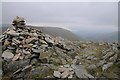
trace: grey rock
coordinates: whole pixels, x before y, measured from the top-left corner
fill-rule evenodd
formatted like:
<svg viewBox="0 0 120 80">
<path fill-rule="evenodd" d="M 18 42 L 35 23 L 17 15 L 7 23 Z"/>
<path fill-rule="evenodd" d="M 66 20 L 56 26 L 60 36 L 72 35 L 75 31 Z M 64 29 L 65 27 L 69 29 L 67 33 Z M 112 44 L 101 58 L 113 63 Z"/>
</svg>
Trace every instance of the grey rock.
<svg viewBox="0 0 120 80">
<path fill-rule="evenodd" d="M 69 70 L 67 68 L 63 67 L 59 68 L 58 67 L 58 71 L 61 73 L 62 73 L 67 70 Z"/>
<path fill-rule="evenodd" d="M 29 66 L 29 59 L 24 60 L 12 61 L 9 63 L 2 63 L 5 64 L 1 67 L 4 67 L 2 69 L 4 74 L 7 75 L 12 74 L 18 70 L 19 69 L 21 69 L 27 66 L 28 64 Z"/>
<path fill-rule="evenodd" d="M 45 37 L 45 40 L 49 43 L 55 44 L 54 43 L 54 41 L 49 37 Z"/>
<path fill-rule="evenodd" d="M 71 65 L 68 64 L 64 65 L 64 67 L 69 68 L 70 66 Z"/>
<path fill-rule="evenodd" d="M 86 68 L 91 70 L 93 69 L 96 69 L 98 67 L 94 64 L 91 65 Z"/>
<path fill-rule="evenodd" d="M 67 69 L 61 74 L 61 78 L 67 78 L 69 76 L 69 72 L 70 73 L 68 69 Z"/>
<path fill-rule="evenodd" d="M 69 79 L 73 78 L 73 75 L 69 75 L 68 78 Z"/>
<path fill-rule="evenodd" d="M 101 58 L 106 59 L 112 56 L 113 54 L 114 56 L 114 52 L 109 52 L 104 56 Z"/>
<path fill-rule="evenodd" d="M 111 62 L 108 63 L 103 65 L 102 70 L 105 71 L 106 70 L 114 64 Z"/>
<path fill-rule="evenodd" d="M 11 59 L 15 56 L 14 55 L 10 50 L 7 50 L 3 52 L 2 57 L 5 59 Z"/>
<path fill-rule="evenodd" d="M 7 48 L 10 50 L 15 50 L 16 48 L 16 46 L 8 46 Z"/>
<path fill-rule="evenodd" d="M 39 40 L 41 44 L 43 44 L 47 45 L 47 42 L 43 40 L 39 39 L 41 40 Z"/>
<path fill-rule="evenodd" d="M 10 43 L 7 38 L 6 40 L 5 38 L 4 46 L 8 46 Z"/>
<path fill-rule="evenodd" d="M 23 48 L 23 53 L 27 55 L 27 54 L 31 54 L 31 52 L 24 49 Z"/>
<path fill-rule="evenodd" d="M 19 36 L 19 33 L 18 33 L 13 30 L 11 30 L 6 33 L 7 34 L 13 36 Z"/>
<path fill-rule="evenodd" d="M 26 39 L 26 43 L 31 43 L 33 41 L 39 40 L 37 39 L 39 38 L 31 37 L 33 38 Z"/>
<path fill-rule="evenodd" d="M 84 67 L 85 66 L 79 65 L 71 65 L 74 70 L 77 77 L 80 78 L 94 78 L 92 75 L 88 74 L 88 73 Z"/>
<path fill-rule="evenodd" d="M 17 44 L 20 44 L 20 41 L 14 38 L 13 37 L 12 42 L 13 42 Z"/>
<path fill-rule="evenodd" d="M 61 73 L 58 71 L 54 71 L 53 75 L 58 78 L 62 77 L 61 76 Z"/>
<path fill-rule="evenodd" d="M 107 62 L 105 60 L 101 60 L 98 64 L 97 62 L 97 67 L 102 66 Z"/>
<path fill-rule="evenodd" d="M 19 54 L 21 53 L 17 54 L 13 57 L 12 61 L 14 61 L 18 60 L 21 54 Z"/>
<path fill-rule="evenodd" d="M 25 67 L 22 69 L 22 71 L 29 70 L 31 69 L 32 65 L 29 65 Z"/>
<path fill-rule="evenodd" d="M 87 59 L 89 60 L 91 60 L 95 57 L 93 56 L 88 56 Z"/>
<path fill-rule="evenodd" d="M 115 55 L 109 58 L 109 61 L 115 62 L 117 60 L 118 56 L 118 54 L 115 54 Z"/>
<path fill-rule="evenodd" d="M 32 48 L 32 50 L 35 54 L 36 53 L 40 54 L 40 50 Z"/>
<path fill-rule="evenodd" d="M 46 66 L 42 65 L 41 66 L 35 67 L 31 69 L 31 70 L 26 73 L 24 77 L 28 79 L 28 80 L 31 79 L 40 78 L 44 78 L 48 76 L 52 77 L 51 78 L 53 77 L 49 75 L 52 75 L 53 71 L 50 72 L 50 68 Z M 39 77 L 36 77 L 37 76 Z"/>
<path fill-rule="evenodd" d="M 31 58 L 30 64 L 33 65 L 37 64 L 38 63 L 38 59 L 37 58 L 33 58 L 32 60 Z"/>
</svg>

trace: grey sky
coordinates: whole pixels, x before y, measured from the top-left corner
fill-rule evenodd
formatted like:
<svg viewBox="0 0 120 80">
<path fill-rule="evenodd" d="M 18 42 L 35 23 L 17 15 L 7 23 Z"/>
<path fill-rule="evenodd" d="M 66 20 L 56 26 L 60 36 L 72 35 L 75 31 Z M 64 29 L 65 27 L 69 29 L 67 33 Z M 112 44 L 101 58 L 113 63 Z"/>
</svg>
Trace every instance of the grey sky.
<svg viewBox="0 0 120 80">
<path fill-rule="evenodd" d="M 25 18 L 27 23 L 27 24 L 40 25 L 51 26 L 56 27 L 60 27 L 65 28 L 71 30 L 83 30 L 88 31 L 105 32 L 111 32 L 117 30 L 118 26 L 118 7 L 117 2 L 90 2 L 71 2 L 73 3 L 65 2 L 20 2 L 13 2 L 15 3 L 9 2 L 3 2 L 2 5 L 2 19 L 3 23 L 11 23 L 12 19 L 16 16 L 21 16 Z"/>
</svg>

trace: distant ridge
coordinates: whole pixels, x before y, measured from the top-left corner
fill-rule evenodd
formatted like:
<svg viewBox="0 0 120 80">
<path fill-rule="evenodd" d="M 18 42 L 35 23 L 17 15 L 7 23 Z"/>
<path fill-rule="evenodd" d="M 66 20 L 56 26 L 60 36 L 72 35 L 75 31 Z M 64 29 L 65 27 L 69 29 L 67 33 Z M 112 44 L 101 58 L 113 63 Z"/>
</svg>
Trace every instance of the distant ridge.
<svg viewBox="0 0 120 80">
<path fill-rule="evenodd" d="M 76 35 L 70 31 L 62 28 L 54 27 L 48 27 L 44 26 L 46 27 L 42 26 L 36 26 L 26 25 L 29 27 L 35 28 L 40 30 L 45 33 L 53 36 L 54 37 L 59 36 L 65 39 L 72 40 L 80 40 L 80 38 Z M 9 24 L 3 24 L 2 27 L 2 32 L 6 31 L 8 27 L 13 26 Z"/>
<path fill-rule="evenodd" d="M 70 31 L 62 28 L 54 27 L 34 27 L 32 28 L 37 28 L 41 30 L 41 31 L 45 33 L 53 36 L 53 37 L 60 36 L 65 39 L 72 40 L 79 40 L 80 38 Z"/>
</svg>

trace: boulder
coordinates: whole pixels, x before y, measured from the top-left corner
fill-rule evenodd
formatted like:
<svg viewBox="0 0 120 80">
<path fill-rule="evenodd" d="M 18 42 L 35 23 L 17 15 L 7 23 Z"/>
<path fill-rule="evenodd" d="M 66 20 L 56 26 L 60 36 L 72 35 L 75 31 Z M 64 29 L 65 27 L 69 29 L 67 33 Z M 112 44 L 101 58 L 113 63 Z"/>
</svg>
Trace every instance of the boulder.
<svg viewBox="0 0 120 80">
<path fill-rule="evenodd" d="M 88 74 L 88 73 L 84 67 L 85 66 L 79 65 L 71 65 L 71 66 L 74 70 L 77 77 L 80 78 L 94 78 L 92 75 Z"/>
<path fill-rule="evenodd" d="M 104 56 L 101 58 L 106 59 L 107 59 L 113 55 L 114 55 L 114 52 L 109 52 Z"/>
<path fill-rule="evenodd" d="M 2 58 L 7 59 L 11 59 L 15 56 L 14 55 L 10 50 L 7 50 L 3 52 L 2 57 Z"/>
<path fill-rule="evenodd" d="M 54 74 L 54 77 L 60 78 L 61 77 L 61 73 L 58 71 L 54 71 L 53 76 Z"/>
<path fill-rule="evenodd" d="M 105 71 L 106 70 L 114 64 L 111 62 L 108 63 L 103 65 L 102 70 Z"/>
</svg>

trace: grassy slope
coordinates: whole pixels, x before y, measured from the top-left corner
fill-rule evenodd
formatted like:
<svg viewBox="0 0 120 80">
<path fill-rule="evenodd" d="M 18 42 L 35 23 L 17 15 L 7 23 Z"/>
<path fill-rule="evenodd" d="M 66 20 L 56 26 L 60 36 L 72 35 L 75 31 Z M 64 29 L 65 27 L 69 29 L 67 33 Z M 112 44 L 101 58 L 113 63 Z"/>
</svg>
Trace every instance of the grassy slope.
<svg viewBox="0 0 120 80">
<path fill-rule="evenodd" d="M 34 27 L 40 29 L 41 31 L 47 34 L 51 35 L 55 37 L 57 36 L 61 36 L 63 38 L 70 40 L 79 40 L 79 37 L 75 35 L 75 34 L 68 30 L 62 28 L 52 27 Z"/>
</svg>

